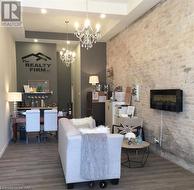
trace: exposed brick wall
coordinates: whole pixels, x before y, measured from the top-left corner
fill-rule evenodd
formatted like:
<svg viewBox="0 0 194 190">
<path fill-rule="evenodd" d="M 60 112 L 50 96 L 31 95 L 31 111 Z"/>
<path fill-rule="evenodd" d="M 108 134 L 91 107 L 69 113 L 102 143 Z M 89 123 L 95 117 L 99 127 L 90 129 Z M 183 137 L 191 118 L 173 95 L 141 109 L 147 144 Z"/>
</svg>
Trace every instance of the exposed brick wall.
<svg viewBox="0 0 194 190">
<path fill-rule="evenodd" d="M 183 90 L 184 94 L 184 111 L 181 113 L 163 112 L 163 137 L 162 146 L 166 153 L 170 154 L 182 159 L 189 164 L 194 162 L 194 0 L 167 0 L 152 10 L 147 14 L 111 40 L 107 44 L 107 58 L 108 66 L 112 66 L 114 74 L 113 79 L 114 86 L 121 85 L 124 87 L 136 84 L 140 84 L 140 102 L 133 102 L 137 109 L 137 115 L 144 118 L 145 123 L 144 126 L 146 130 L 147 137 L 151 142 L 154 136 L 159 137 L 161 117 L 161 111 L 150 109 L 150 89 L 179 88 Z"/>
</svg>

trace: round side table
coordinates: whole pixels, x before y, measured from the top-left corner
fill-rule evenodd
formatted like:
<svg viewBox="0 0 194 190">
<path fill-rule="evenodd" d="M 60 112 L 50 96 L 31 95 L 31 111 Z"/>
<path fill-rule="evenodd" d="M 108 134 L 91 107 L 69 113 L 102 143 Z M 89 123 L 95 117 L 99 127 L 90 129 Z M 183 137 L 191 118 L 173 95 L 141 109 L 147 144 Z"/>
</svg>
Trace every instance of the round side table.
<svg viewBox="0 0 194 190">
<path fill-rule="evenodd" d="M 129 145 L 127 140 L 124 140 L 122 145 L 122 149 L 123 153 L 125 153 L 127 157 L 127 159 L 121 163 L 122 165 L 130 168 L 133 167 L 144 167 L 144 165 L 145 165 L 149 155 L 149 149 L 150 143 L 145 141 L 144 141 L 140 144 L 134 144 L 134 143 Z"/>
</svg>

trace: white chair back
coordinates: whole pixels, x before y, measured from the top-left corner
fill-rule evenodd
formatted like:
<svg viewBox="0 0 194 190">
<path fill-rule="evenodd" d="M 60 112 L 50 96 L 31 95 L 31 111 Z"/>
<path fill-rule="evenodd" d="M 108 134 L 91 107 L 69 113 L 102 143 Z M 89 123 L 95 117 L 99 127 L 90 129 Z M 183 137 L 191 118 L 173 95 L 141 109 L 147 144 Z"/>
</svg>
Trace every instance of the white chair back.
<svg viewBox="0 0 194 190">
<path fill-rule="evenodd" d="M 53 131 L 57 131 L 57 110 L 55 109 L 51 109 L 53 110 L 45 110 L 44 113 L 44 131 L 50 131 L 48 132 Z"/>
<path fill-rule="evenodd" d="M 35 110 L 36 109 L 32 110 L 27 110 L 26 113 L 26 132 L 39 132 L 40 130 L 40 110 Z"/>
</svg>

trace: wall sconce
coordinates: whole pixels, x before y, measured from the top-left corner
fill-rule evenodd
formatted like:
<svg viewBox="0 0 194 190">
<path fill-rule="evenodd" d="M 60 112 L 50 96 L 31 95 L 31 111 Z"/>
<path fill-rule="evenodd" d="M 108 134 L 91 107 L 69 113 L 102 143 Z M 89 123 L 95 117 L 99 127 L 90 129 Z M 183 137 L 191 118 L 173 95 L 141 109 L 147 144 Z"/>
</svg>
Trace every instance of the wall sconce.
<svg viewBox="0 0 194 190">
<path fill-rule="evenodd" d="M 136 99 L 134 100 L 139 102 L 140 100 L 139 94 L 141 93 L 139 93 L 140 89 L 139 85 L 135 85 L 135 86 L 132 90 L 132 94 L 135 98 Z"/>
<path fill-rule="evenodd" d="M 21 102 L 22 100 L 22 93 L 20 92 L 9 92 L 8 95 L 8 101 L 10 102 L 14 102 L 14 114 L 13 112 L 14 115 L 12 116 L 16 117 L 17 115 L 17 102 Z"/>
</svg>

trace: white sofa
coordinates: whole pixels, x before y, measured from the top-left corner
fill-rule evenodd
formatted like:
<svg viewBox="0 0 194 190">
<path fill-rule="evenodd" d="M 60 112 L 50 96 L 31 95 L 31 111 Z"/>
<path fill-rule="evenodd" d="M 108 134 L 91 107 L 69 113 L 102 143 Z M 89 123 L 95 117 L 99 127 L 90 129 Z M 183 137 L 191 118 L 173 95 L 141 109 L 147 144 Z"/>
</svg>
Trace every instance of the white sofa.
<svg viewBox="0 0 194 190">
<path fill-rule="evenodd" d="M 84 179 L 80 176 L 81 154 L 81 134 L 79 130 L 74 126 L 72 121 L 65 118 L 63 118 L 59 120 L 58 149 L 61 161 L 64 174 L 66 183 L 68 188 L 73 188 L 73 184 L 76 183 L 89 181 L 85 179 Z M 119 134 L 107 134 L 108 135 L 108 139 L 109 161 L 109 177 L 105 179 L 100 179 L 103 180 L 112 180 L 110 181 L 115 182 L 118 184 L 120 178 L 121 162 L 121 147 L 123 139 L 123 136 Z"/>
</svg>

